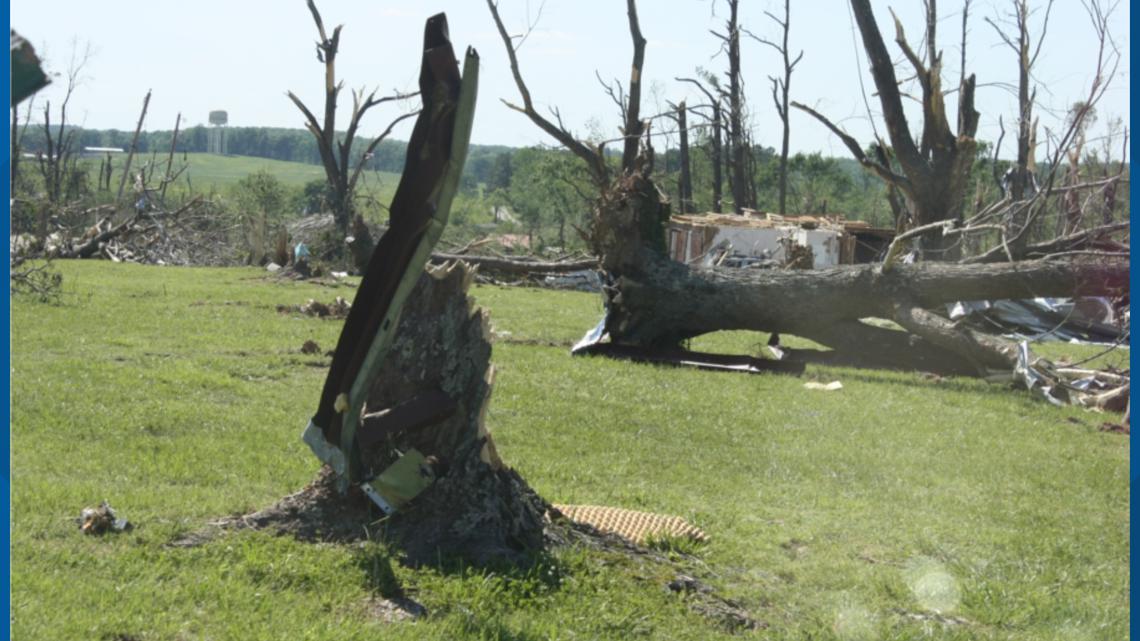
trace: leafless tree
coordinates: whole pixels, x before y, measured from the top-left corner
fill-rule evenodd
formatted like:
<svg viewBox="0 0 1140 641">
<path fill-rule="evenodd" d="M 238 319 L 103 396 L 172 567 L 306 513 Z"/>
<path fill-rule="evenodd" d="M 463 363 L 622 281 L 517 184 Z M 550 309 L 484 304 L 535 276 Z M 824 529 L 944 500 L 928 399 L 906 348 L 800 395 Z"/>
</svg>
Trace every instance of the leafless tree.
<svg viewBox="0 0 1140 641">
<path fill-rule="evenodd" d="M 1099 263 L 1048 261 L 995 265 L 948 265 L 944 264 L 843 266 L 825 270 L 697 270 L 668 259 L 665 249 L 669 204 L 653 182 L 644 147 L 629 169 L 611 179 L 610 173 L 598 173 L 599 192 L 589 241 L 607 275 L 605 333 L 618 345 L 655 348 L 674 347 L 684 339 L 719 330 L 744 329 L 801 335 L 836 350 L 828 356 L 862 363 L 979 375 L 1015 367 L 1016 346 L 957 326 L 925 310 L 950 301 L 1080 293 L 1114 292 L 1127 286 L 1127 264 L 1117 259 Z M 602 156 L 560 127 L 537 114 L 519 71 L 516 46 L 501 22 L 495 1 L 487 0 L 510 60 L 524 106 L 516 108 L 595 168 Z M 890 318 L 908 331 L 900 332 L 865 323 L 865 317 Z M 627 0 L 629 20 L 637 20 L 632 0 Z"/>
<path fill-rule="evenodd" d="M 133 160 L 138 148 L 138 141 L 145 119 L 152 93 L 149 89 L 144 99 L 136 127 L 126 158 L 121 176 L 116 198 L 116 203 L 121 203 L 126 183 L 130 176 L 130 170 Z M 139 189 L 135 191 L 142 191 L 142 187 L 146 183 L 140 175 L 136 181 Z"/>
<path fill-rule="evenodd" d="M 352 149 L 362 118 L 372 108 L 388 102 L 404 100 L 417 95 L 397 92 L 388 96 L 376 97 L 377 91 L 352 90 L 353 105 L 344 137 L 338 139 L 336 130 L 337 102 L 344 81 L 337 81 L 335 63 L 339 48 L 342 25 L 335 27 L 330 37 L 327 32 L 321 16 L 313 0 L 307 0 L 307 5 L 317 28 L 319 39 L 316 45 L 317 58 L 325 67 L 325 94 L 323 120 L 319 120 L 297 95 L 288 90 L 287 96 L 303 114 L 306 127 L 316 139 L 320 156 L 332 194 L 331 206 L 337 231 L 342 236 L 348 236 L 355 212 L 353 194 L 367 160 L 376 148 L 392 131 L 396 124 L 419 113 L 406 113 L 394 119 L 383 132 L 372 140 L 353 162 Z M 360 270 L 366 264 L 372 248 L 370 242 L 362 242 L 353 247 L 355 263 Z"/>
<path fill-rule="evenodd" d="M 678 185 L 678 201 L 681 213 L 689 213 L 694 211 L 690 156 L 689 131 L 686 102 L 682 100 L 680 104 L 670 105 L 675 114 L 673 118 L 679 132 L 679 159 L 680 163 Z"/>
<path fill-rule="evenodd" d="M 728 59 L 728 87 L 727 91 L 728 113 L 728 138 L 730 150 L 731 177 L 730 184 L 736 213 L 743 213 L 743 209 L 755 207 L 755 199 L 751 189 L 751 177 L 749 171 L 749 158 L 751 151 L 747 138 L 745 123 L 746 118 L 743 91 L 743 81 L 741 67 L 740 38 L 742 31 L 739 19 L 739 0 L 726 0 L 729 12 L 723 32 L 709 31 L 722 42 L 722 48 Z"/>
<path fill-rule="evenodd" d="M 698 113 L 708 110 L 703 115 L 710 129 L 709 141 L 711 154 L 711 159 L 713 198 L 712 208 L 716 213 L 723 210 L 723 173 L 722 133 L 724 126 L 721 104 L 722 100 L 720 88 L 716 77 L 712 74 L 702 73 L 698 70 L 704 79 L 705 83 L 695 78 L 675 78 L 679 81 L 693 84 L 708 99 L 707 103 L 690 107 L 693 112 Z"/>
<path fill-rule="evenodd" d="M 883 40 L 869 0 L 851 0 L 851 5 L 870 63 L 894 157 L 901 171 L 877 158 L 869 157 L 858 142 L 825 117 L 806 105 L 792 104 L 813 116 L 840 138 L 858 161 L 905 197 L 913 227 L 924 227 L 945 221 L 956 223 L 962 220 L 965 195 L 977 145 L 975 138 L 979 117 L 974 105 L 976 80 L 974 75 L 962 75 L 958 88 L 958 112 L 957 133 L 951 129 L 946 108 L 942 74 L 942 55 L 936 41 L 937 15 L 936 0 L 926 0 L 925 60 L 909 45 L 901 22 L 895 17 L 896 42 L 911 67 L 921 89 L 923 127 L 919 139 L 913 135 L 903 105 L 903 97 L 893 61 Z M 938 228 L 933 227 L 921 240 L 928 259 L 958 259 L 961 253 L 959 241 L 943 236 Z"/>
<path fill-rule="evenodd" d="M 44 136 L 44 149 L 36 153 L 36 160 L 44 185 L 44 193 L 51 208 L 57 207 L 68 195 L 69 190 L 74 191 L 74 181 L 77 177 L 75 137 L 79 130 L 68 123 L 68 109 L 74 93 L 85 81 L 85 69 L 93 52 L 89 43 L 82 46 L 73 41 L 71 56 L 65 73 L 64 95 L 58 106 L 58 119 L 53 128 L 51 101 L 46 101 L 42 113 L 43 119 L 41 126 Z M 40 233 L 46 235 L 46 208 L 41 218 Z"/>
<path fill-rule="evenodd" d="M 784 0 L 784 18 L 782 19 L 768 11 L 764 13 L 780 27 L 783 38 L 778 42 L 752 35 L 757 41 L 772 48 L 783 58 L 783 77 L 768 76 L 772 86 L 772 97 L 779 117 L 782 123 L 782 140 L 778 180 L 779 215 L 786 215 L 787 171 L 790 138 L 789 105 L 789 95 L 791 79 L 795 67 L 803 57 L 802 49 L 794 58 L 791 57 L 788 42 L 790 27 L 790 0 Z"/>
<path fill-rule="evenodd" d="M 1036 88 L 1030 86 L 1033 69 L 1041 50 L 1047 31 L 1053 0 L 1048 0 L 1036 45 L 1032 44 L 1030 23 L 1031 13 L 1028 0 L 1010 0 L 1010 13 L 1003 18 L 996 19 L 987 17 L 986 21 L 1014 53 L 1018 61 L 1018 119 L 1017 154 L 1015 165 L 999 183 L 1003 192 L 1007 191 L 1010 198 L 1015 201 L 1025 200 L 1028 191 L 1034 188 L 1036 134 L 1037 124 L 1033 111 L 1036 94 Z M 1027 209 L 1020 209 L 1007 222 L 1007 236 L 1020 239 L 1010 247 L 1014 251 L 1020 251 L 1028 241 L 1028 235 L 1018 233 L 1025 224 L 1028 213 Z M 998 19 L 1013 26 L 1016 36 L 1006 32 L 1006 25 L 999 24 Z M 995 148 L 995 157 L 1001 151 Z"/>
<path fill-rule="evenodd" d="M 1099 0 L 1087 0 L 1084 6 L 1098 44 L 1091 79 L 1086 93 L 1068 109 L 1065 120 L 1056 131 L 1044 126 L 1045 160 L 1040 163 L 1033 163 L 1033 149 L 1041 145 L 1030 127 L 1027 168 L 1037 167 L 1038 171 L 1031 176 L 1021 198 L 1017 198 L 1011 188 L 1004 196 L 964 222 L 963 227 L 982 229 L 996 225 L 1002 228 L 999 243 L 981 254 L 967 258 L 967 262 L 989 262 L 1042 256 L 1075 251 L 1086 251 L 1097 243 L 1129 228 L 1127 221 L 1109 222 L 1083 229 L 1083 202 L 1122 180 L 1123 172 L 1105 177 L 1082 177 L 1079 168 L 1085 144 L 1085 132 L 1095 117 L 1096 109 L 1116 74 L 1121 56 L 1111 33 L 1112 16 L 1119 2 L 1104 3 Z M 1047 231 L 1046 219 L 1054 211 L 1058 213 L 1055 231 Z M 1034 239 L 1032 233 L 1036 230 L 1044 231 L 1045 237 Z"/>
</svg>

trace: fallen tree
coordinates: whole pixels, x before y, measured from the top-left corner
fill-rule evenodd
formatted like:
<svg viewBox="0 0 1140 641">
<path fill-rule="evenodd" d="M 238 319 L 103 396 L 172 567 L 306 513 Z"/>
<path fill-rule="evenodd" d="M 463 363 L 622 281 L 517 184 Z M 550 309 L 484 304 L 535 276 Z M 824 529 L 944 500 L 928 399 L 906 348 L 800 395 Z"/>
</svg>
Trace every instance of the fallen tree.
<svg viewBox="0 0 1140 641">
<path fill-rule="evenodd" d="M 432 254 L 431 260 L 435 265 L 453 261 L 461 260 L 471 265 L 479 267 L 481 271 L 491 271 L 504 274 L 521 275 L 543 273 L 564 273 L 595 269 L 598 263 L 596 258 L 560 261 L 548 261 L 520 258 L 509 258 L 493 256 L 443 253 L 437 252 Z"/>
<path fill-rule="evenodd" d="M 934 263 L 847 267 L 815 271 L 697 270 L 671 260 L 666 253 L 666 228 L 671 205 L 652 180 L 652 151 L 647 137 L 632 158 L 627 144 L 621 174 L 613 177 L 600 148 L 575 138 L 560 122 L 553 123 L 536 110 L 521 72 L 513 39 L 508 34 L 493 0 L 487 2 L 507 52 L 523 105 L 510 105 L 585 161 L 599 193 L 589 240 L 609 281 L 604 289 L 607 311 L 604 330 L 613 343 L 666 349 L 694 336 L 721 330 L 752 330 L 793 334 L 813 340 L 860 362 L 911 369 L 977 375 L 1016 368 L 1016 345 L 960 327 L 926 310 L 950 301 L 1045 296 L 1113 295 L 1128 291 L 1128 260 L 1119 258 L 1097 261 L 1037 261 L 1012 264 L 959 265 Z M 631 79 L 641 78 L 644 48 L 634 0 L 626 0 L 634 51 Z M 630 95 L 623 113 L 624 131 L 638 131 L 637 97 Z M 906 331 L 867 324 L 867 317 L 892 320 Z M 640 90 L 638 83 L 630 82 L 630 93 Z"/>
</svg>

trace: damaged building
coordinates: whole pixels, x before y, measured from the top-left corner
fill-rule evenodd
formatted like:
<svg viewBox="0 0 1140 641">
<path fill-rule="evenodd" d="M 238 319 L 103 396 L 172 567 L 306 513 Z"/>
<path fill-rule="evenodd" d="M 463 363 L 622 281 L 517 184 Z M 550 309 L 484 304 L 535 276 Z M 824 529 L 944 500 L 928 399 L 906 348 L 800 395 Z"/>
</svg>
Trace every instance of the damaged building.
<svg viewBox="0 0 1140 641">
<path fill-rule="evenodd" d="M 741 267 L 777 267 L 810 257 L 810 264 L 802 264 L 807 268 L 824 268 L 836 265 L 873 262 L 879 258 L 896 234 L 892 228 L 876 228 L 863 221 L 845 219 L 839 216 L 780 216 L 776 214 L 745 210 L 744 216 L 714 213 L 674 216 L 670 219 L 668 240 L 670 255 L 673 259 L 686 264 L 700 263 Z"/>
</svg>

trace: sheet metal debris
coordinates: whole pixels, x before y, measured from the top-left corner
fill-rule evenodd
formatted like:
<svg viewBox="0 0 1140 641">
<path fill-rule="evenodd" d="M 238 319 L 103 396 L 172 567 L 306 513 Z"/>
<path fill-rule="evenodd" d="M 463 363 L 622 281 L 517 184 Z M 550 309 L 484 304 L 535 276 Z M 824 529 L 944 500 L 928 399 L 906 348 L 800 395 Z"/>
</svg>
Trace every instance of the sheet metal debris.
<svg viewBox="0 0 1140 641">
<path fill-rule="evenodd" d="M 1047 359 L 1035 357 L 1029 348 L 1028 340 L 1018 343 L 1017 360 L 1012 376 L 1013 382 L 1057 406 L 1075 405 L 1098 411 L 1122 412 L 1128 410 L 1129 375 L 1112 372 L 1058 367 Z M 997 373 L 988 380 L 999 381 L 1007 378 L 1008 374 Z"/>
<path fill-rule="evenodd" d="M 982 331 L 999 332 L 1012 338 L 1034 341 L 1059 341 L 1101 344 L 1128 341 L 1128 312 L 1118 315 L 1111 300 L 1101 297 L 1078 298 L 1038 298 L 1021 300 L 961 301 L 946 305 L 947 314 L 951 320 L 961 320 Z"/>
<path fill-rule="evenodd" d="M 799 362 L 758 358 L 742 355 L 731 355 L 696 352 L 678 348 L 649 348 L 605 342 L 608 334 L 605 330 L 608 319 L 608 311 L 595 327 L 588 331 L 571 349 L 571 355 L 599 355 L 642 363 L 690 367 L 704 370 L 741 372 L 754 374 L 766 372 L 799 375 L 803 373 L 806 364 Z"/>
<path fill-rule="evenodd" d="M 398 458 L 393 464 L 374 478 L 361 484 L 361 490 L 387 515 L 393 514 L 429 487 L 437 478 L 436 466 L 430 456 L 426 457 L 416 449 L 411 449 Z"/>
</svg>

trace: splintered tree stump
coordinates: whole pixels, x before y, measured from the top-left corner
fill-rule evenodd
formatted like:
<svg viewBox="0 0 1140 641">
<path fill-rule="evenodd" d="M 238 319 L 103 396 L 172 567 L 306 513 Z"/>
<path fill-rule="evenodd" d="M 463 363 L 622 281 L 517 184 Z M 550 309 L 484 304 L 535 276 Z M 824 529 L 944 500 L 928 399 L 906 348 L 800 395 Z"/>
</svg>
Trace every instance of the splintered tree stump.
<svg viewBox="0 0 1140 641">
<path fill-rule="evenodd" d="M 399 453 L 414 448 L 439 460 L 446 473 L 393 516 L 386 516 L 354 485 L 346 495 L 337 491 L 337 476 L 325 465 L 314 480 L 303 489 L 258 512 L 214 522 L 222 529 L 259 528 L 303 539 L 346 542 L 379 535 L 403 553 L 405 562 L 415 565 L 456 557 L 478 564 L 500 561 L 519 563 L 546 544 L 549 504 L 532 490 L 523 478 L 500 460 L 485 422 L 494 377 L 487 314 L 473 305 L 467 293 L 475 271 L 462 262 L 427 267 L 403 307 L 394 341 L 366 403 L 364 425 L 383 425 L 383 433 L 361 440 L 365 478 L 381 472 L 395 461 Z M 210 533 L 198 533 L 174 542 L 178 545 L 195 545 L 211 538 Z M 424 413 L 424 400 L 441 405 Z M 419 420 L 409 420 L 408 406 L 414 407 Z"/>
<path fill-rule="evenodd" d="M 442 421 L 397 432 L 362 449 L 364 464 L 368 475 L 379 473 L 394 461 L 394 452 L 412 448 L 440 460 L 446 474 L 384 523 L 388 538 L 401 547 L 410 560 L 425 560 L 452 553 L 478 562 L 518 557 L 543 546 L 545 518 L 549 505 L 513 470 L 501 462 L 485 422 L 494 376 L 487 314 L 473 305 L 467 293 L 475 272 L 462 262 L 427 268 L 403 308 L 396 336 L 384 365 L 368 397 L 365 415 L 397 406 L 419 396 L 443 393 L 456 405 L 453 413 Z"/>
</svg>

